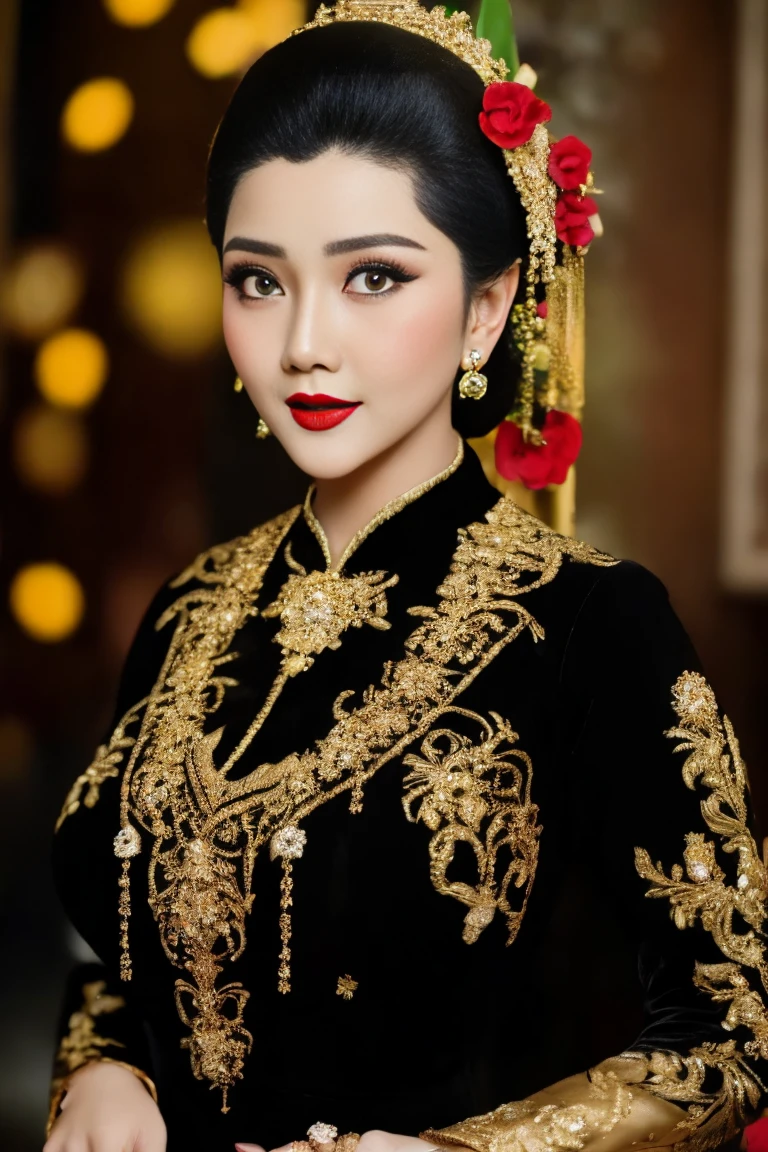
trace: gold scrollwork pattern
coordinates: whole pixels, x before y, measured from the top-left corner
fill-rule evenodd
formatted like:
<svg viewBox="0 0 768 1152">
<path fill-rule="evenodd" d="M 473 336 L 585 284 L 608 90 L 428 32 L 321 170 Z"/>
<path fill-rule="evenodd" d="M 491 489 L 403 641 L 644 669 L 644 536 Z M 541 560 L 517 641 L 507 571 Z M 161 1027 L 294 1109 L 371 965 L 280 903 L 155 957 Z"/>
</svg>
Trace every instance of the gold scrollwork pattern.
<svg viewBox="0 0 768 1152">
<path fill-rule="evenodd" d="M 463 529 L 437 607 L 409 609 L 421 621 L 405 642 L 405 658 L 385 666 L 380 686 L 366 689 L 356 707 L 349 707 L 355 692 L 343 692 L 333 705 L 333 724 L 325 738 L 275 764 L 263 763 L 239 779 L 229 779 L 228 771 L 247 748 L 259 724 L 258 717 L 227 762 L 219 767 L 213 760 L 223 729 L 204 734 L 204 724 L 217 710 L 233 679 L 222 674 L 237 630 L 258 610 L 255 603 L 266 571 L 299 510 L 295 510 L 229 545 L 210 550 L 175 581 L 177 587 L 194 578 L 199 583 L 170 606 L 156 626 L 177 621 L 165 661 L 145 708 L 142 724 L 121 781 L 121 829 L 115 841 L 115 852 L 123 861 L 120 901 L 122 939 L 127 944 L 130 909 L 128 867 L 149 841 L 149 899 L 167 958 L 185 974 L 177 983 L 177 1010 L 190 1035 L 184 1038 L 195 1076 L 222 1090 L 226 1110 L 228 1090 L 239 1080 L 252 1039 L 243 1022 L 248 993 L 239 982 L 218 983 L 226 964 L 236 961 L 245 948 L 254 861 L 259 850 L 288 827 L 295 828 L 320 805 L 348 790 L 352 812 L 361 810 L 364 784 L 384 765 L 424 736 L 475 678 L 509 644 L 526 631 L 537 642 L 544 630 L 520 601 L 525 594 L 555 579 L 566 557 L 579 563 L 607 566 L 617 561 L 575 540 L 560 536 L 504 498 L 480 522 Z M 286 927 L 281 958 L 281 988 L 288 989 Z M 275 682 L 260 717 L 277 696 Z"/>
<path fill-rule="evenodd" d="M 715 1147 L 740 1131 L 749 1107 L 755 1107 L 763 1089 L 754 1071 L 746 1064 L 743 1055 L 768 1059 L 768 1014 L 765 1001 L 768 985 L 764 929 L 768 891 L 768 874 L 748 825 L 746 770 L 730 720 L 720 714 L 712 688 L 700 673 L 684 672 L 672 689 L 672 705 L 680 723 L 665 734 L 678 742 L 674 751 L 688 753 L 682 768 L 684 783 L 693 791 L 699 784 L 709 790 L 700 803 L 704 821 L 717 842 L 698 831 L 686 834 L 682 864 L 674 864 L 669 874 L 640 847 L 635 852 L 637 872 L 651 885 L 645 896 L 670 900 L 670 914 L 677 927 L 685 930 L 700 921 L 728 962 L 709 964 L 697 963 L 693 977 L 695 985 L 729 1007 L 722 1026 L 727 1032 L 745 1026 L 752 1035 L 740 1051 L 734 1040 L 695 1049 L 686 1057 L 655 1053 L 647 1088 L 668 1099 L 689 1102 L 687 1127 L 695 1137 L 696 1148 Z M 734 883 L 718 861 L 718 849 L 736 863 Z M 704 1082 L 708 1070 L 719 1073 L 721 1083 L 717 1091 L 705 1091 Z M 758 974 L 762 993 L 751 985 L 745 970 Z M 741 931 L 734 917 L 746 927 Z"/>
<path fill-rule="evenodd" d="M 538 807 L 531 802 L 532 763 L 528 755 L 515 746 L 519 736 L 503 718 L 492 711 L 493 725 L 476 713 L 457 708 L 452 711 L 479 724 L 482 735 L 477 742 L 448 728 L 433 729 L 422 743 L 419 755 L 410 752 L 402 761 L 411 771 L 405 776 L 403 804 L 409 822 L 423 822 L 433 834 L 429 847 L 431 880 L 438 893 L 453 897 L 468 906 L 463 933 L 464 942 L 473 944 L 499 911 L 506 919 L 509 945 L 519 932 L 535 876 L 540 828 L 537 824 Z M 447 878 L 458 843 L 467 843 L 474 853 L 478 874 L 476 885 Z M 511 885 L 523 894 L 514 909 L 508 898 Z"/>
</svg>

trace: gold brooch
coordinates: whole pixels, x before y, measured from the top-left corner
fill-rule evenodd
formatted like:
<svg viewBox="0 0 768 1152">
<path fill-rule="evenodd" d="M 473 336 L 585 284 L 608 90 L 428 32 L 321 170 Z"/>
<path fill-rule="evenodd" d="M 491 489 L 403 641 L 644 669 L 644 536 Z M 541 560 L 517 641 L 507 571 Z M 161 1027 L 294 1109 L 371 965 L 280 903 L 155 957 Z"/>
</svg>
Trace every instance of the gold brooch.
<svg viewBox="0 0 768 1152">
<path fill-rule="evenodd" d="M 327 648 L 339 649 L 343 632 L 350 626 L 359 627 L 368 624 L 379 630 L 387 630 L 392 625 L 385 619 L 387 608 L 386 591 L 399 581 L 397 574 L 388 578 L 385 571 L 369 572 L 347 577 L 336 571 L 316 571 L 309 573 L 293 559 L 288 544 L 284 557 L 292 572 L 274 602 L 263 610 L 262 615 L 267 618 L 280 617 L 281 627 L 274 640 L 282 646 L 284 670 L 293 676 L 309 668 L 317 655 Z"/>
</svg>

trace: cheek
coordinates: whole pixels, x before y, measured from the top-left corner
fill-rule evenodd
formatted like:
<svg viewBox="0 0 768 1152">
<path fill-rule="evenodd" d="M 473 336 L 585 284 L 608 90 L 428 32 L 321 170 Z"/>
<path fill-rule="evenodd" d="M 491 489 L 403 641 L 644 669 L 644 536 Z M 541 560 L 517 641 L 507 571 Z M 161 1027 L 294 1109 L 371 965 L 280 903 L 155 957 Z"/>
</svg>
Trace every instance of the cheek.
<svg viewBox="0 0 768 1152">
<path fill-rule="evenodd" d="M 375 334 L 369 334 L 364 346 L 365 353 L 377 376 L 387 377 L 388 387 L 400 390 L 412 388 L 416 379 L 426 386 L 433 380 L 436 388 L 443 389 L 454 376 L 463 352 L 464 308 L 463 293 L 452 290 L 408 292 L 407 287 L 402 293 L 402 299 L 391 312 L 391 322 L 381 323 Z"/>
</svg>

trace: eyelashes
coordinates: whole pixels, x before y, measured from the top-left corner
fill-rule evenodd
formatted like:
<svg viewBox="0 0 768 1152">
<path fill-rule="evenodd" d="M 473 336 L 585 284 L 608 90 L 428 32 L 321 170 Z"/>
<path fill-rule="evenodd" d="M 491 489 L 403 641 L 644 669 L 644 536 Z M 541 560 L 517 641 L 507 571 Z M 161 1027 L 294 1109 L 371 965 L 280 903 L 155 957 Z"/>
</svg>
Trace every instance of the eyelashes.
<svg viewBox="0 0 768 1152">
<path fill-rule="evenodd" d="M 354 293 L 356 295 L 366 297 L 386 297 L 398 290 L 405 283 L 412 282 L 418 278 L 416 274 L 409 271 L 396 260 L 371 260 L 358 263 L 349 270 L 345 278 L 345 289 L 360 275 L 382 275 L 393 282 L 391 287 L 377 291 Z M 236 289 L 242 300 L 268 299 L 283 293 L 279 291 L 261 292 L 255 295 L 248 294 L 243 291 L 243 284 L 250 278 L 260 279 L 265 285 L 270 284 L 279 289 L 280 285 L 276 277 L 264 267 L 247 262 L 232 264 L 223 277 L 226 284 Z"/>
</svg>

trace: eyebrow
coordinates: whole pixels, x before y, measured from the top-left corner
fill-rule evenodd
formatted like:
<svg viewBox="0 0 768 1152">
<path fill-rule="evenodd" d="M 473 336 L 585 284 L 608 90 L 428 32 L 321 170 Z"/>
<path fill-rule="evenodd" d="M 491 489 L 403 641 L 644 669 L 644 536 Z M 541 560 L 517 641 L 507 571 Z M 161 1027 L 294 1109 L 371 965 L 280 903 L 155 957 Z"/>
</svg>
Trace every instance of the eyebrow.
<svg viewBox="0 0 768 1152">
<path fill-rule="evenodd" d="M 336 241 L 325 245 L 324 250 L 325 255 L 330 256 L 348 253 L 367 248 L 387 246 L 411 248 L 421 250 L 425 250 L 421 244 L 410 238 L 393 234 L 384 233 L 367 235 Z"/>
<path fill-rule="evenodd" d="M 330 256 L 349 253 L 372 247 L 404 247 L 425 251 L 424 246 L 412 239 L 394 234 L 384 233 L 360 236 L 332 242 L 325 245 L 323 254 Z M 224 254 L 234 249 L 264 256 L 281 259 L 287 258 L 287 252 L 284 247 L 267 242 L 247 237 L 234 237 L 228 241 L 223 250 Z"/>
<path fill-rule="evenodd" d="M 235 249 L 254 254 L 276 258 L 286 258 L 288 252 L 281 246 L 251 238 L 235 236 L 224 245 L 223 254 Z"/>
</svg>

